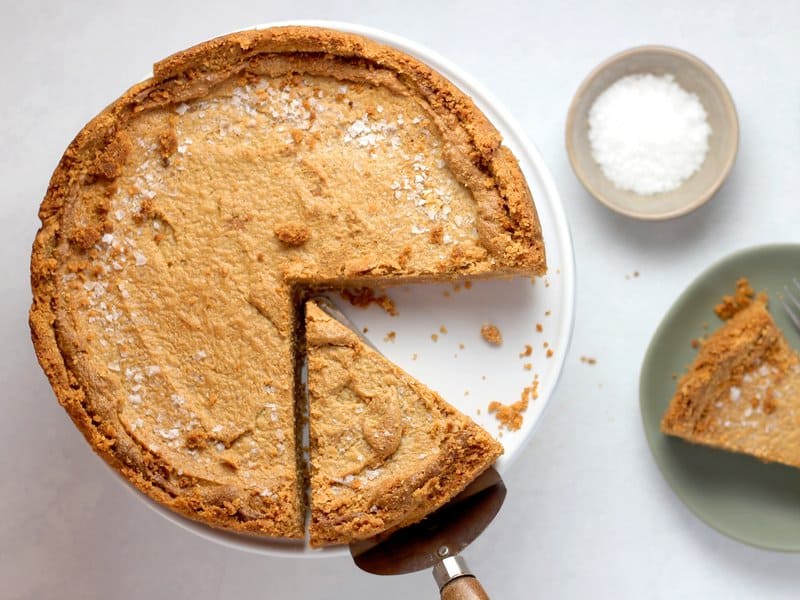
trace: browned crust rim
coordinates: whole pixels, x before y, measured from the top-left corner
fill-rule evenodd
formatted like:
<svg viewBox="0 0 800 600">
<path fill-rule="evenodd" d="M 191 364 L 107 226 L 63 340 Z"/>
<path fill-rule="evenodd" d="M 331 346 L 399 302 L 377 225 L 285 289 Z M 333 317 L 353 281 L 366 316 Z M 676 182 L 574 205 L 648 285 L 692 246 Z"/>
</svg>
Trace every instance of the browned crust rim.
<svg viewBox="0 0 800 600">
<path fill-rule="evenodd" d="M 454 497 L 494 463 L 503 453 L 503 447 L 486 433 L 485 438 L 466 426 L 450 436 L 440 448 L 442 455 L 439 461 L 425 470 L 413 473 L 408 480 L 395 480 L 387 488 L 382 496 L 393 500 L 381 506 L 380 518 L 385 528 L 380 534 L 386 534 L 419 521 L 442 506 Z M 310 506 L 311 519 L 309 527 L 311 545 L 316 547 L 362 540 L 374 536 L 374 520 L 368 515 L 354 511 L 337 511 L 335 515 L 318 513 Z M 434 394 L 439 402 L 447 404 L 439 395 Z"/>
<path fill-rule="evenodd" d="M 138 112 L 199 96 L 215 84 L 243 70 L 251 59 L 266 54 L 313 54 L 317 56 L 349 59 L 393 71 L 442 110 L 455 117 L 470 137 L 472 163 L 492 178 L 503 199 L 503 206 L 488 207 L 481 217 L 498 236 L 515 239 L 517 251 L 503 258 L 518 270 L 541 275 L 545 269 L 545 257 L 539 221 L 525 180 L 512 153 L 503 146 L 500 135 L 469 98 L 438 73 L 401 52 L 355 35 L 316 27 L 293 26 L 236 33 L 211 40 L 157 62 L 153 69 L 153 77 L 129 89 L 83 128 L 68 147 L 53 174 L 38 214 L 42 224 L 33 245 L 31 261 L 32 304 L 29 319 L 35 353 L 59 400 L 95 451 L 143 493 L 189 518 L 220 527 L 243 531 L 276 531 L 284 527 L 272 520 L 240 518 L 231 503 L 210 504 L 170 493 L 158 474 L 159 464 L 156 456 L 147 456 L 144 465 L 131 466 L 124 462 L 112 427 L 96 422 L 85 392 L 60 349 L 55 330 L 58 295 L 56 276 L 58 262 L 53 253 L 64 234 L 62 221 L 63 211 L 72 191 L 90 177 L 112 180 L 117 176 L 114 161 L 121 150 L 115 146 L 119 127 Z M 287 528 L 287 536 L 302 537 L 303 531 Z"/>
<path fill-rule="evenodd" d="M 443 455 L 438 463 L 423 471 L 412 473 L 410 480 L 394 481 L 383 496 L 398 499 L 381 507 L 380 519 L 388 528 L 379 533 L 385 534 L 415 523 L 439 508 L 465 488 L 482 473 L 503 453 L 502 446 L 492 440 L 491 445 L 465 428 L 450 437 L 440 449 Z M 373 536 L 373 524 L 368 515 L 351 511 L 339 512 L 333 515 L 315 513 L 312 505 L 310 527 L 311 545 L 316 547 L 365 539 Z M 458 469 L 451 469 L 452 465 L 458 465 Z"/>
</svg>

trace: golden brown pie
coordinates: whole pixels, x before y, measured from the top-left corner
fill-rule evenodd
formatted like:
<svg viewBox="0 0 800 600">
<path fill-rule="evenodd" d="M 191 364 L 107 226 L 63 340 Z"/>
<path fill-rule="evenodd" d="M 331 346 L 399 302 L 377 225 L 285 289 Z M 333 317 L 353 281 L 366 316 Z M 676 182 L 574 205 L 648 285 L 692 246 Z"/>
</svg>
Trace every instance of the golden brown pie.
<svg viewBox="0 0 800 600">
<path fill-rule="evenodd" d="M 312 545 L 348 543 L 417 522 L 455 496 L 502 454 L 502 446 L 470 419 L 448 404 L 439 396 L 370 347 L 353 331 L 313 302 L 306 303 L 306 329 L 308 376 L 311 474 L 310 481 L 310 537 Z"/>
<path fill-rule="evenodd" d="M 33 298 L 30 319 L 35 350 L 58 398 L 97 453 L 148 496 L 186 516 L 219 527 L 284 537 L 303 536 L 304 470 L 298 446 L 298 410 L 304 399 L 298 377 L 304 332 L 297 305 L 306 289 L 544 273 L 546 264 L 541 232 L 528 187 L 512 154 L 471 100 L 438 74 L 411 57 L 358 36 L 310 27 L 284 27 L 232 34 L 202 44 L 156 63 L 152 78 L 132 87 L 88 124 L 68 147 L 52 178 L 40 211 L 42 225 L 34 244 L 31 266 Z"/>
<path fill-rule="evenodd" d="M 680 380 L 675 394 L 663 418 L 661 428 L 664 433 L 677 436 L 691 442 L 751 455 L 763 460 L 800 467 L 800 358 L 789 346 L 767 310 L 765 297 L 739 305 L 750 305 L 735 314 L 703 344 L 688 372 Z"/>
</svg>

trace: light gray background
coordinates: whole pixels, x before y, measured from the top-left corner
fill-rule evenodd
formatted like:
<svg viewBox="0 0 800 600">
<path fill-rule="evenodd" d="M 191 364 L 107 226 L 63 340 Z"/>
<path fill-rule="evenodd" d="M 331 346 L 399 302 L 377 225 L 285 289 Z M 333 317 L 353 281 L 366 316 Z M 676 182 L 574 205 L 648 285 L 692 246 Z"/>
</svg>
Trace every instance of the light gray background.
<svg viewBox="0 0 800 600">
<path fill-rule="evenodd" d="M 559 186 L 573 231 L 578 263 L 578 301 L 575 337 L 560 389 L 535 438 L 506 477 L 510 493 L 501 515 L 468 555 L 494 598 L 798 598 L 800 557 L 756 550 L 720 536 L 691 515 L 663 481 L 646 446 L 640 423 L 637 388 L 640 359 L 659 320 L 679 292 L 711 262 L 736 249 L 759 243 L 799 240 L 798 165 L 800 154 L 800 5 L 796 2 L 697 1 L 471 2 L 450 5 L 408 1 L 388 3 L 140 0 L 73 3 L 1 0 L 0 7 L 0 51 L 3 73 L 0 119 L 1 317 L 0 366 L 0 598 L 433 598 L 429 574 L 384 579 L 361 573 L 346 559 L 307 561 L 263 558 L 223 549 L 173 526 L 138 502 L 111 477 L 60 409 L 32 354 L 27 327 L 29 248 L 38 224 L 35 212 L 59 156 L 80 126 L 150 68 L 152 61 L 214 35 L 251 24 L 289 18 L 330 18 L 378 26 L 422 43 L 448 57 L 485 84 L 515 116 L 543 154 Z M 741 153 L 729 182 L 710 204 L 683 219 L 661 224 L 638 223 L 610 213 L 585 194 L 568 167 L 563 141 L 564 115 L 573 92 L 592 66 L 616 51 L 643 43 L 668 43 L 697 54 L 719 72 L 731 90 L 741 118 Z M 599 358 L 593 368 L 578 361 L 583 353 Z M 636 269 L 639 279 L 624 279 Z"/>
</svg>

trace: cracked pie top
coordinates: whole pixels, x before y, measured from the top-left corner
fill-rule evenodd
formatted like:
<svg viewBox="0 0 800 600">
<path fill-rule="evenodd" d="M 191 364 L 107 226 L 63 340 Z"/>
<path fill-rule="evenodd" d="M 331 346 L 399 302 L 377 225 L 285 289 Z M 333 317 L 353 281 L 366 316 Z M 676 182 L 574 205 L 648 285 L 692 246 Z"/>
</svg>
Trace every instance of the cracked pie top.
<svg viewBox="0 0 800 600">
<path fill-rule="evenodd" d="M 528 188 L 512 154 L 471 100 L 438 74 L 409 56 L 358 36 L 310 27 L 284 27 L 232 34 L 183 51 L 155 65 L 153 77 L 131 88 L 87 125 L 67 149 L 54 174 L 40 210 L 42 225 L 34 244 L 31 266 L 33 296 L 30 320 L 36 352 L 59 400 L 96 451 L 141 491 L 181 514 L 215 526 L 279 537 L 303 536 L 305 468 L 298 445 L 298 415 L 305 402 L 297 374 L 303 351 L 302 295 L 307 289 L 544 273 L 545 259 L 540 228 Z"/>
</svg>

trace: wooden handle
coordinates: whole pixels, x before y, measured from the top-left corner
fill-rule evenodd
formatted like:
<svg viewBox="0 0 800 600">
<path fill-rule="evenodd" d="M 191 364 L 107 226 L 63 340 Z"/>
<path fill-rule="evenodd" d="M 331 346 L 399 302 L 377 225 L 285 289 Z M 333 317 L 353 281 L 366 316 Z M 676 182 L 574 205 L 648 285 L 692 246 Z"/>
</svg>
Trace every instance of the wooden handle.
<svg viewBox="0 0 800 600">
<path fill-rule="evenodd" d="M 488 596 L 476 577 L 472 576 L 463 576 L 452 580 L 441 589 L 441 600 L 489 600 Z"/>
</svg>

